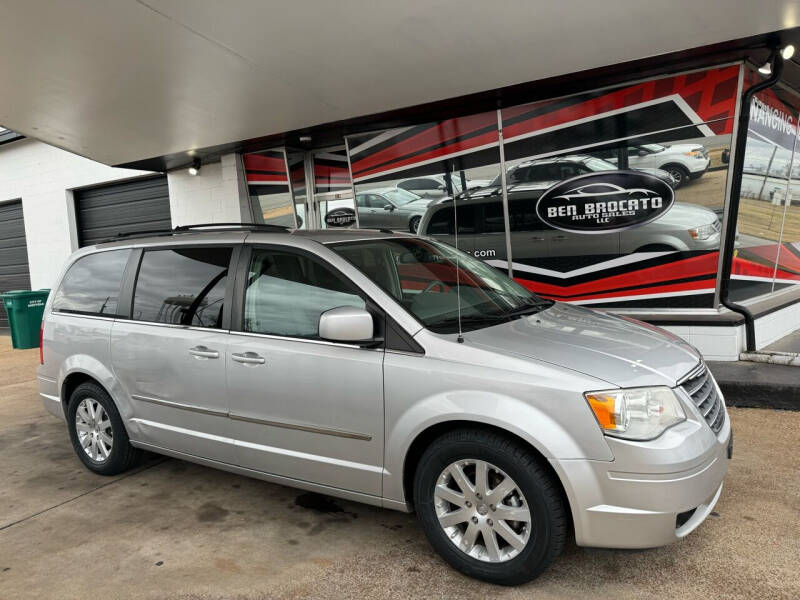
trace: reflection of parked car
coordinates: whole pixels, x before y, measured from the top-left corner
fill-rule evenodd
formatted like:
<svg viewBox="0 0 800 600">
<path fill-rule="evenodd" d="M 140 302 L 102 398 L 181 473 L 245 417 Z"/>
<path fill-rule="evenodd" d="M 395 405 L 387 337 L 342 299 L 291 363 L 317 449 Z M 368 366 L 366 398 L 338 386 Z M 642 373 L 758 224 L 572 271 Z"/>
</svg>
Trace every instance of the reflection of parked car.
<svg viewBox="0 0 800 600">
<path fill-rule="evenodd" d="M 710 161 L 706 148 L 699 144 L 680 144 L 664 145 L 654 143 L 628 146 L 628 161 L 629 167 L 634 169 L 649 168 L 663 169 L 671 174 L 677 182 L 676 188 L 681 186 L 689 179 L 696 179 L 702 176 L 708 168 Z M 594 155 L 605 159 L 613 163 L 617 162 L 617 150 L 613 149 L 608 151 L 593 152 Z"/>
<path fill-rule="evenodd" d="M 384 228 L 408 230 L 413 233 L 416 231 L 422 216 L 431 200 L 427 198 L 422 198 L 403 189 L 391 188 L 380 188 L 361 192 L 356 195 L 356 203 L 358 211 L 359 226 L 363 228 Z"/>
<path fill-rule="evenodd" d="M 536 212 L 536 202 L 549 185 L 510 185 L 508 190 L 511 243 L 515 259 L 591 255 L 622 255 L 634 252 L 667 251 L 717 250 L 720 242 L 721 223 L 714 212 L 701 206 L 677 202 L 660 218 L 644 225 L 616 232 L 587 234 L 571 233 L 551 228 L 541 221 Z M 482 257 L 505 257 L 504 221 L 500 189 L 496 187 L 485 189 L 458 200 L 458 218 L 459 248 Z M 453 244 L 455 231 L 452 199 L 445 199 L 430 205 L 420 224 L 418 234 L 438 237 Z"/>
<path fill-rule="evenodd" d="M 421 197 L 433 199 L 448 196 L 447 187 L 444 175 L 432 175 L 406 179 L 397 183 L 398 188 L 411 192 Z M 451 180 L 454 193 L 459 193 L 463 191 L 462 188 L 460 175 L 456 173 L 451 176 Z M 466 180 L 467 185 L 467 189 L 475 189 L 486 186 L 489 180 Z"/>
<path fill-rule="evenodd" d="M 617 166 L 608 161 L 588 155 L 571 155 L 554 158 L 540 159 L 523 162 L 508 169 L 506 179 L 508 185 L 523 183 L 541 183 L 548 182 L 553 183 L 581 175 L 596 172 L 617 170 Z M 674 189 L 678 186 L 677 180 L 669 173 L 660 169 L 642 167 L 633 169 L 656 176 Z M 495 186 L 501 185 L 499 176 L 492 181 L 490 185 Z"/>
</svg>

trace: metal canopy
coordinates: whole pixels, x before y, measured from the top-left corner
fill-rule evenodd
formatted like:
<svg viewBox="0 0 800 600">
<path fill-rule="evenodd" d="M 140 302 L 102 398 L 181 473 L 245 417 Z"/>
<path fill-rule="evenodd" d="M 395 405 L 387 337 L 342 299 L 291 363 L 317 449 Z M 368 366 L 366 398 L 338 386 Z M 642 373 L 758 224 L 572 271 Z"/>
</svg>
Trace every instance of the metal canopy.
<svg viewBox="0 0 800 600">
<path fill-rule="evenodd" d="M 769 0 L 716 4 L 685 0 L 633 3 L 628 0 L 574 3 L 509 0 L 498 4 L 469 0 L 412 0 L 408 2 L 366 2 L 359 0 L 288 2 L 193 0 L 87 0 L 72 2 L 0 0 L 0 21 L 4 26 L 0 41 L 0 125 L 110 165 L 119 165 L 156 157 L 185 156 L 187 152 L 358 117 L 789 28 L 800 25 L 800 0 Z"/>
</svg>

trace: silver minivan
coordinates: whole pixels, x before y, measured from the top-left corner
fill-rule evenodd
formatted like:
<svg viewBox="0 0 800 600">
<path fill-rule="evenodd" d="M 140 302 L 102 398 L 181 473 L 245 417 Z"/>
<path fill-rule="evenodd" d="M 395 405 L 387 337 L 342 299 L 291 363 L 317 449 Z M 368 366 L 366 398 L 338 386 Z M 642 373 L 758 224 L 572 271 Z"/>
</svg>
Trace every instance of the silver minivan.
<svg viewBox="0 0 800 600">
<path fill-rule="evenodd" d="M 641 322 L 542 299 L 486 264 L 443 243 L 410 235 L 358 230 L 291 231 L 257 225 L 184 228 L 146 237 L 128 237 L 75 252 L 58 280 L 45 309 L 39 384 L 45 408 L 66 422 L 73 447 L 86 468 L 107 476 L 129 469 L 146 450 L 282 484 L 402 511 L 416 511 L 429 542 L 452 566 L 471 576 L 504 585 L 534 579 L 557 557 L 569 535 L 582 547 L 644 548 L 666 544 L 688 535 L 709 515 L 720 495 L 733 439 L 721 392 L 698 352 L 681 339 Z"/>
</svg>

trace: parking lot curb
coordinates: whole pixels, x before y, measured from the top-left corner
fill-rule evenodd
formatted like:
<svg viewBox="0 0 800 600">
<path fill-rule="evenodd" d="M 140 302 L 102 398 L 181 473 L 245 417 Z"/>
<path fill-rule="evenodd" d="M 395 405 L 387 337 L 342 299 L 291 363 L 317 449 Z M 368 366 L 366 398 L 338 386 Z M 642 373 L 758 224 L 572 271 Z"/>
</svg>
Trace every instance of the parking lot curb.
<svg viewBox="0 0 800 600">
<path fill-rule="evenodd" d="M 734 362 L 707 362 L 722 391 L 728 406 L 760 408 L 800 411 L 800 371 L 798 367 L 755 362 L 738 361 Z"/>
</svg>

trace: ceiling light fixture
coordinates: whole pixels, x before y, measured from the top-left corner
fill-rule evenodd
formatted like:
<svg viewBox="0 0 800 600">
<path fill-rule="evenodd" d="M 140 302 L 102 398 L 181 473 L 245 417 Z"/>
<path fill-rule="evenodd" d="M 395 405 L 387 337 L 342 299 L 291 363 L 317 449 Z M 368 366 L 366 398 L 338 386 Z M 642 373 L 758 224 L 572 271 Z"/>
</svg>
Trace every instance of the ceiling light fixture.
<svg viewBox="0 0 800 600">
<path fill-rule="evenodd" d="M 795 51 L 795 47 L 791 44 L 786 45 L 781 51 L 782 56 L 784 60 L 789 60 L 793 56 Z"/>
<path fill-rule="evenodd" d="M 311 142 L 312 138 L 311 136 L 307 135 L 302 135 L 304 136 L 299 136 L 299 141 L 303 143 Z"/>
<path fill-rule="evenodd" d="M 758 69 L 758 72 L 764 75 L 770 75 L 772 71 L 771 70 L 771 65 L 768 61 Z"/>
<path fill-rule="evenodd" d="M 201 161 L 199 158 L 195 158 L 192 163 L 192 165 L 188 170 L 188 174 L 191 176 L 195 176 L 199 174 L 201 166 Z"/>
</svg>

